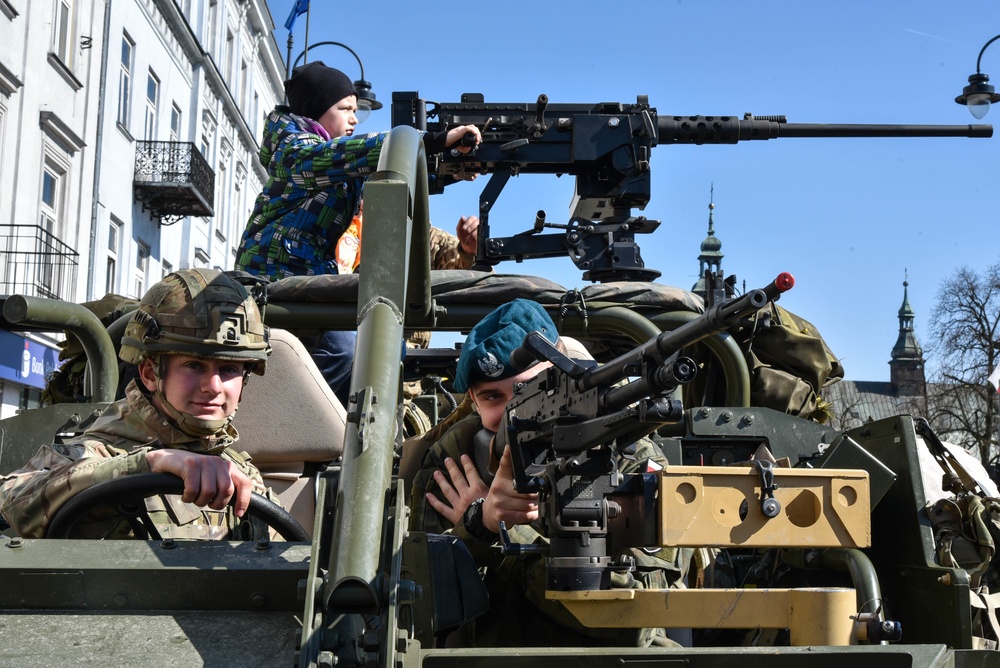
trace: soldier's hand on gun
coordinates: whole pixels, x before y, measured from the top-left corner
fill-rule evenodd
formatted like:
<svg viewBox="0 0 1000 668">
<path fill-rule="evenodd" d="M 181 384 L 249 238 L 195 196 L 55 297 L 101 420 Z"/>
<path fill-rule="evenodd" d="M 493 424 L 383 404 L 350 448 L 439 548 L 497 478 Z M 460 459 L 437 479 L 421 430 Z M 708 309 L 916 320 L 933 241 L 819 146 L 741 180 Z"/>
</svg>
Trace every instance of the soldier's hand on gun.
<svg viewBox="0 0 1000 668">
<path fill-rule="evenodd" d="M 483 504 L 483 525 L 493 532 L 499 532 L 499 522 L 504 521 L 507 527 L 530 523 L 538 518 L 539 514 L 538 498 L 537 494 L 522 494 L 515 491 L 513 478 L 512 457 L 509 446 L 505 446 L 498 470 Z"/>
<path fill-rule="evenodd" d="M 447 519 L 454 525 L 460 522 L 465 511 L 472 502 L 487 495 L 489 489 L 482 480 L 471 458 L 463 454 L 461 458 L 461 467 L 450 457 L 445 459 L 445 466 L 448 475 L 439 470 L 434 471 L 433 476 L 446 500 L 445 503 L 430 492 L 425 495 L 428 502 L 438 513 Z"/>
<path fill-rule="evenodd" d="M 456 227 L 456 235 L 459 240 L 461 248 L 464 252 L 471 254 L 475 254 L 477 250 L 477 239 L 479 220 L 477 216 L 474 215 L 470 216 L 461 216 Z"/>
<path fill-rule="evenodd" d="M 171 473 L 181 478 L 184 483 L 183 501 L 202 507 L 206 506 L 215 510 L 223 510 L 233 498 L 236 517 L 242 517 L 249 505 L 253 484 L 249 477 L 230 461 L 217 456 L 172 449 L 160 449 L 147 452 L 146 458 L 152 473 Z"/>
</svg>

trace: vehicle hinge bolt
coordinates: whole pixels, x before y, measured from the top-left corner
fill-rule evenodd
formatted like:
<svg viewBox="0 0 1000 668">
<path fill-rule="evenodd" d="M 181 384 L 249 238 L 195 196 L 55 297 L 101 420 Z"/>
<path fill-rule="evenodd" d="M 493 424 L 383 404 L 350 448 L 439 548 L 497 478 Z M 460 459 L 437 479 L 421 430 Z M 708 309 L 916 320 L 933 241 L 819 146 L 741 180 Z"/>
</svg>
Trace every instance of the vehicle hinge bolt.
<svg viewBox="0 0 1000 668">
<path fill-rule="evenodd" d="M 699 417 L 704 418 L 708 418 L 711 413 L 711 409 L 707 407 L 703 407 L 699 409 L 698 413 Z"/>
<path fill-rule="evenodd" d="M 748 426 L 753 424 L 755 418 L 752 413 L 748 413 L 743 416 L 741 421 L 743 424 Z"/>
<path fill-rule="evenodd" d="M 23 542 L 22 538 L 18 536 L 15 536 L 10 538 L 10 539 L 7 543 L 7 547 L 12 548 L 18 548 L 23 546 Z"/>
<path fill-rule="evenodd" d="M 732 421 L 733 417 L 733 413 L 730 411 L 724 411 L 721 415 L 721 419 L 722 421 L 727 423 Z"/>
<path fill-rule="evenodd" d="M 167 537 L 163 539 L 160 544 L 160 547 L 164 549 L 172 549 L 176 547 L 176 543 L 175 539 Z"/>
</svg>

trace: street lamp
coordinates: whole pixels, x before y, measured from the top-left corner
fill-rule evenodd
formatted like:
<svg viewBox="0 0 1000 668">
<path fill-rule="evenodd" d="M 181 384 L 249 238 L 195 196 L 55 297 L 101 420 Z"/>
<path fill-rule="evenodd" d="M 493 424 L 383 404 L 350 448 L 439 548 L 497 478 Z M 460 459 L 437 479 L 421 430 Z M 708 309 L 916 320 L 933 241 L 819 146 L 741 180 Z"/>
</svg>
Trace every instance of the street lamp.
<svg viewBox="0 0 1000 668">
<path fill-rule="evenodd" d="M 964 87 L 962 94 L 955 99 L 956 103 L 968 106 L 970 113 L 977 119 L 983 118 L 989 110 L 990 104 L 1000 101 L 1000 95 L 995 92 L 994 86 L 990 85 L 988 75 L 980 72 L 980 65 L 982 56 L 988 46 L 1000 38 L 1000 34 L 988 40 L 982 48 L 977 59 L 976 73 L 968 77 L 969 84 Z"/>
<path fill-rule="evenodd" d="M 320 46 L 329 45 L 342 47 L 353 55 L 357 61 L 361 72 L 360 79 L 353 82 L 357 92 L 358 102 L 358 110 L 355 114 L 359 123 L 364 122 L 369 116 L 371 111 L 381 109 L 384 105 L 376 100 L 376 95 L 372 92 L 370 82 L 365 81 L 363 65 L 358 55 L 349 47 L 342 43 L 331 41 L 322 41 L 309 46 L 301 52 L 295 60 L 291 70 L 298 66 L 306 57 L 308 51 Z"/>
</svg>

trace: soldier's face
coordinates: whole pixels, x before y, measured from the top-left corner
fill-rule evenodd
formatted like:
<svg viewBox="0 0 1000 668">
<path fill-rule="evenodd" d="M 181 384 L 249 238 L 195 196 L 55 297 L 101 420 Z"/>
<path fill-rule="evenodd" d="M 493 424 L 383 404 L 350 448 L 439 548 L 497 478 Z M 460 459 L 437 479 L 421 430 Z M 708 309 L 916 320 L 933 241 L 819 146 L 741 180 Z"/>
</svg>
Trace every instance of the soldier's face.
<svg viewBox="0 0 1000 668">
<path fill-rule="evenodd" d="M 357 97 L 353 94 L 345 97 L 330 107 L 317 121 L 333 138 L 352 135 L 354 127 L 358 122 L 357 114 Z"/>
<path fill-rule="evenodd" d="M 552 365 L 548 362 L 542 362 L 528 369 L 513 377 L 501 380 L 488 382 L 477 382 L 469 390 L 470 394 L 480 416 L 484 427 L 494 432 L 498 431 L 505 407 L 512 397 L 515 384 L 525 382 L 533 378 L 546 368 Z"/>
<path fill-rule="evenodd" d="M 244 362 L 198 358 L 184 355 L 163 355 L 163 393 L 169 403 L 177 410 L 201 419 L 214 420 L 225 419 L 236 410 L 242 393 L 244 374 Z M 140 367 L 140 377 L 150 391 L 155 391 L 155 379 L 152 360 L 146 359 Z"/>
</svg>

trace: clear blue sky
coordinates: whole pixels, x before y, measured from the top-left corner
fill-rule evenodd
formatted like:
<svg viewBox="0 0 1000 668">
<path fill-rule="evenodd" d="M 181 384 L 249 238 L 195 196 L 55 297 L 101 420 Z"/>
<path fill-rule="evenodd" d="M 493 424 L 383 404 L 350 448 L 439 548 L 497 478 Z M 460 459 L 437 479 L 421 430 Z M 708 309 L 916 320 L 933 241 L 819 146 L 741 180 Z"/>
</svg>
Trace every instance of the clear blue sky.
<svg viewBox="0 0 1000 668">
<path fill-rule="evenodd" d="M 463 92 L 482 92 L 488 102 L 533 102 L 541 92 L 558 103 L 633 102 L 640 93 L 663 115 L 786 115 L 792 123 L 893 123 L 938 124 L 1000 123 L 1000 108 L 978 121 L 953 101 L 974 71 L 982 44 L 1000 32 L 1000 4 L 996 0 L 877 2 L 731 1 L 585 0 L 482 2 L 472 0 L 453 6 L 373 0 L 351 5 L 331 0 L 312 0 L 308 42 L 336 40 L 358 52 L 374 91 L 386 105 L 361 127 L 366 130 L 389 129 L 391 91 L 416 90 L 427 100 L 456 102 Z M 798 284 L 780 303 L 814 324 L 844 364 L 848 379 L 886 381 L 906 272 L 918 341 L 928 344 L 929 319 L 941 282 L 963 264 L 979 270 L 1000 260 L 998 194 L 1000 130 L 996 139 L 781 139 L 724 146 L 658 146 L 652 155 L 653 195 L 642 216 L 663 221 L 656 233 L 640 237 L 645 263 L 663 272 L 660 282 L 690 288 L 697 278 L 699 245 L 706 235 L 710 187 L 715 186 L 715 231 L 723 244 L 723 269 L 751 287 L 763 286 L 781 271 L 793 272 Z M 507 235 L 530 228 L 536 210 L 545 208 L 552 222 L 565 222 L 573 188 L 572 179 L 530 174 L 510 181 L 490 216 L 493 233 Z M 434 224 L 452 231 L 459 215 L 477 212 L 483 180 L 455 185 L 430 201 Z M 570 288 L 583 284 L 580 273 L 568 258 L 498 266 L 497 270 L 545 276 Z M 324 46 L 309 54 L 356 77 L 358 63 L 343 49 Z M 288 31 L 283 27 L 293 0 L 269 0 L 280 50 L 285 53 Z M 986 50 L 981 68 L 1000 86 L 1000 41 Z M 306 46 L 306 15 L 294 25 L 295 55 Z"/>
</svg>

